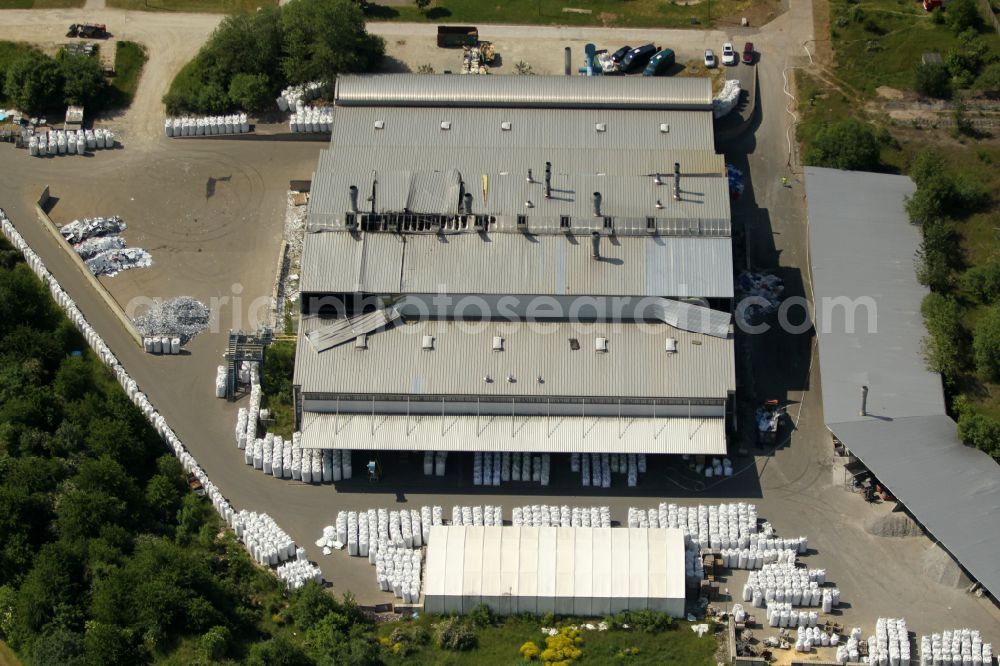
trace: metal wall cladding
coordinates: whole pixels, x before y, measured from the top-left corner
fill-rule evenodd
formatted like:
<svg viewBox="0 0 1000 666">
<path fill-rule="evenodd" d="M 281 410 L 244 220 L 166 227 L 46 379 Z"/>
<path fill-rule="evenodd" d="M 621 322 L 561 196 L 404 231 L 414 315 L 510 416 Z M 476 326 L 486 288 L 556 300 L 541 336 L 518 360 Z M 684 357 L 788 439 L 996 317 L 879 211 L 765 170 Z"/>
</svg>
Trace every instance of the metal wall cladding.
<svg viewBox="0 0 1000 666">
<path fill-rule="evenodd" d="M 469 107 L 659 109 L 712 109 L 711 80 L 704 78 L 640 77 L 493 76 L 489 77 L 467 77 L 444 75 L 391 74 L 359 76 L 346 75 L 338 77 L 335 94 L 337 106 L 446 106 Z"/>
</svg>

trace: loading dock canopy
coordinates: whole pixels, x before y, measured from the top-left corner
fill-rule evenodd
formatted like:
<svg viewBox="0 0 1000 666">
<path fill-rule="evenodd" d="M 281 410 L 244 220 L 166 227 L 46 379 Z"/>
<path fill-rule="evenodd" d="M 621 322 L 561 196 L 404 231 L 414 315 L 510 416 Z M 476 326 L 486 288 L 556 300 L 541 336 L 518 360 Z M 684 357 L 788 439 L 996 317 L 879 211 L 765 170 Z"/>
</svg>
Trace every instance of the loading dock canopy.
<svg viewBox="0 0 1000 666">
<path fill-rule="evenodd" d="M 877 476 L 941 545 L 997 599 L 1000 593 L 1000 466 L 984 452 L 963 445 L 957 437 L 955 422 L 946 414 L 940 375 L 927 370 L 920 344 L 926 333 L 920 313 L 921 300 L 929 292 L 917 282 L 912 259 L 920 244 L 920 229 L 909 223 L 903 201 L 917 189 L 908 177 L 807 167 L 806 175 L 813 290 L 816 313 L 824 413 L 827 426 L 841 442 Z M 866 414 L 861 414 L 861 386 L 869 387 Z M 829 307 L 835 303 L 862 302 L 861 307 Z M 844 314 L 853 309 L 859 315 L 853 322 Z"/>
<path fill-rule="evenodd" d="M 537 527 L 495 526 L 487 527 L 433 526 L 430 533 L 425 580 L 425 611 L 433 613 L 465 613 L 484 603 L 502 615 L 520 613 L 601 616 L 628 610 L 657 610 L 682 618 L 684 611 L 685 589 L 684 545 L 682 532 L 677 529 Z"/>
</svg>

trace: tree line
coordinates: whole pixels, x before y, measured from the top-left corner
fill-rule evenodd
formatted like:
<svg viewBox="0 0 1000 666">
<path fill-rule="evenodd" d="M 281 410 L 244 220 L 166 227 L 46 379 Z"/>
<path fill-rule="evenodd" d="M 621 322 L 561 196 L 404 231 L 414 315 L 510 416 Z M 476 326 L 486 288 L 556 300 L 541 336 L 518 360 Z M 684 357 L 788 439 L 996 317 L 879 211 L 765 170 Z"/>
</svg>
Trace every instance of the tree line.
<svg viewBox="0 0 1000 666">
<path fill-rule="evenodd" d="M 41 114 L 62 109 L 68 105 L 76 105 L 94 109 L 105 106 L 109 86 L 98 58 L 93 56 L 71 54 L 61 49 L 55 57 L 51 57 L 33 48 L 24 50 L 5 65 L 0 73 L 1 98 L 5 98 L 22 111 L 34 114 Z"/>
<path fill-rule="evenodd" d="M 180 71 L 163 100 L 169 114 L 195 113 L 214 114 L 238 110 L 252 112 L 264 110 L 272 106 L 279 91 L 284 87 L 318 80 L 332 82 L 338 73 L 370 71 L 378 66 L 385 52 L 383 39 L 367 34 L 362 8 L 353 0 L 292 0 L 284 6 L 264 8 L 253 14 L 230 16 L 223 20 L 194 59 Z"/>
<path fill-rule="evenodd" d="M 183 664 L 238 663 L 255 665 L 378 664 L 379 647 L 371 620 L 349 599 L 339 601 L 317 586 L 285 598 L 281 581 L 252 561 L 205 500 L 189 490 L 183 468 L 54 302 L 15 249 L 0 239 L 0 635 L 26 664 L 50 666 L 128 666 L 156 662 Z"/>
</svg>

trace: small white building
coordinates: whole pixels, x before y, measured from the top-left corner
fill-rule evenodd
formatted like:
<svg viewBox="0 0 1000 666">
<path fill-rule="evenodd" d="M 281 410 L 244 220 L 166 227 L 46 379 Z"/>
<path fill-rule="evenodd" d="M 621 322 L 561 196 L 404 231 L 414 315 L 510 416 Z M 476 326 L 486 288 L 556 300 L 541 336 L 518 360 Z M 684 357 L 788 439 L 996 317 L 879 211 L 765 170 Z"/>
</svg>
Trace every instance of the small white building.
<svg viewBox="0 0 1000 666">
<path fill-rule="evenodd" d="M 683 618 L 685 603 L 685 555 L 682 531 L 675 529 L 598 528 L 499 526 L 482 527 L 433 526 L 428 547 L 424 596 L 424 611 L 432 613 L 466 613 L 482 603 L 503 615 L 520 613 L 601 616 L 628 610 L 656 610 Z"/>
</svg>

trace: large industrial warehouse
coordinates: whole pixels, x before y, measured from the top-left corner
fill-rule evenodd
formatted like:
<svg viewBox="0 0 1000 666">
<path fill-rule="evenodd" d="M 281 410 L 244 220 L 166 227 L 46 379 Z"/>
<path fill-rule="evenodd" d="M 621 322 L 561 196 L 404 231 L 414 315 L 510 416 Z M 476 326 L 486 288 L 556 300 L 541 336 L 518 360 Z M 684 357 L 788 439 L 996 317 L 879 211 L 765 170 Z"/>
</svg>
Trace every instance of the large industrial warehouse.
<svg viewBox="0 0 1000 666">
<path fill-rule="evenodd" d="M 462 76 L 340 76 L 335 94 L 331 146 L 322 153 L 313 182 L 302 260 L 300 329 L 295 371 L 297 417 L 304 448 L 439 451 L 724 454 L 735 375 L 731 316 L 733 281 L 729 191 L 722 157 L 714 152 L 710 81 L 702 79 L 585 80 L 565 77 L 497 77 L 473 81 Z"/>
</svg>

